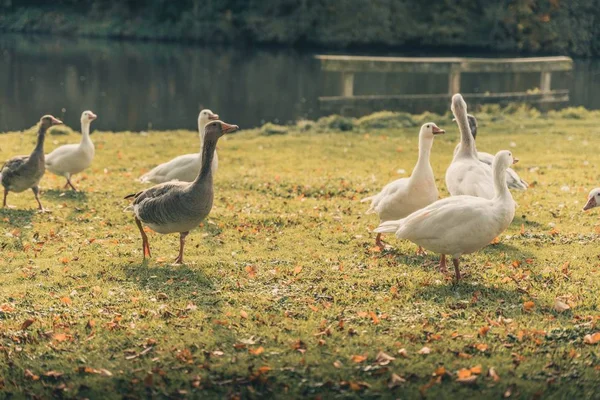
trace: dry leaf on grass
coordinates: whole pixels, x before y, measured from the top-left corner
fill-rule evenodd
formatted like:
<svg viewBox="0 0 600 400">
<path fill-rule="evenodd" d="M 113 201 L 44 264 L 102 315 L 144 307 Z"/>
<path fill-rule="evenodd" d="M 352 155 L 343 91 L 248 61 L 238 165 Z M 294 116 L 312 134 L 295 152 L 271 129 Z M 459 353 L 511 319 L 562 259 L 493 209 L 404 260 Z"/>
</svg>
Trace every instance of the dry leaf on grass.
<svg viewBox="0 0 600 400">
<path fill-rule="evenodd" d="M 500 377 L 499 376 L 493 367 L 490 367 L 488 371 L 488 376 L 492 378 L 494 382 L 496 382 L 500 381 Z"/>
<path fill-rule="evenodd" d="M 253 355 L 259 355 L 263 353 L 264 352 L 264 348 L 261 346 L 255 349 L 249 349 L 249 353 Z"/>
<path fill-rule="evenodd" d="M 523 303 L 523 309 L 526 311 L 530 311 L 535 307 L 535 303 L 532 301 L 528 301 Z"/>
<path fill-rule="evenodd" d="M 388 383 L 388 388 L 391 389 L 392 389 L 400 385 L 405 382 L 406 382 L 406 380 L 400 376 L 394 373 L 392 373 L 391 377 Z"/>
<path fill-rule="evenodd" d="M 353 362 L 358 363 L 360 363 L 364 362 L 367 358 L 367 356 L 363 355 L 353 355 L 351 358 Z"/>
<path fill-rule="evenodd" d="M 25 330 L 35 322 L 35 319 L 28 319 L 24 321 L 21 326 L 21 330 Z"/>
<path fill-rule="evenodd" d="M 406 349 L 404 348 L 402 348 L 398 350 L 398 353 L 401 357 L 408 358 L 408 353 Z"/>
<path fill-rule="evenodd" d="M 589 344 L 595 344 L 599 342 L 600 342 L 600 332 L 595 332 L 597 333 L 585 335 L 584 338 L 584 343 Z"/>
<path fill-rule="evenodd" d="M 380 364 L 381 365 L 386 365 L 390 363 L 391 361 L 395 360 L 395 357 L 393 357 L 381 351 L 377 354 L 376 358 L 376 362 Z"/>
<path fill-rule="evenodd" d="M 554 305 L 554 309 L 558 312 L 563 312 L 568 310 L 572 308 L 567 304 L 558 299 L 556 299 Z"/>
<path fill-rule="evenodd" d="M 427 355 L 431 353 L 431 349 L 425 346 L 426 347 L 424 347 L 418 351 L 418 353 L 423 355 Z"/>
</svg>

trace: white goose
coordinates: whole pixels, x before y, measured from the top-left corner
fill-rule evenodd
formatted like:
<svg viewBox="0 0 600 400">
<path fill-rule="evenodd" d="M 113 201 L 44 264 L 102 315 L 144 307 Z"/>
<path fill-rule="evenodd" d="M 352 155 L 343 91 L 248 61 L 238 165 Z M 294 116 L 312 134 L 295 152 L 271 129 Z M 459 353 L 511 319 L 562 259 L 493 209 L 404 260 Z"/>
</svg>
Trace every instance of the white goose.
<svg viewBox="0 0 600 400">
<path fill-rule="evenodd" d="M 383 222 L 374 232 L 383 233 L 395 232 L 398 238 L 409 240 L 426 249 L 442 254 L 440 269 L 445 270 L 445 254 L 452 255 L 457 282 L 460 278 L 459 263 L 460 255 L 472 253 L 486 246 L 509 226 L 514 217 L 515 209 L 515 203 L 508 189 L 505 177 L 506 168 L 519 160 L 513 159 L 511 151 L 503 150 L 496 154 L 493 165 L 494 196 L 491 200 L 473 196 L 454 196 L 439 200 L 421 210 L 415 212 L 402 220 Z"/>
<path fill-rule="evenodd" d="M 506 172 L 506 176 L 507 182 L 509 189 L 521 190 L 522 191 L 526 190 L 529 186 L 527 182 L 521 179 L 517 173 L 511 168 L 507 168 Z M 468 121 L 472 136 L 476 140 L 478 129 L 478 125 L 477 120 L 472 114 L 467 114 Z M 477 156 L 480 162 L 484 163 L 491 166 L 493 162 L 494 157 L 491 153 L 477 151 Z M 454 151 L 454 156 L 458 151 L 459 145 L 457 145 Z"/>
<path fill-rule="evenodd" d="M 584 211 L 600 206 L 600 188 L 595 188 L 589 193 L 587 202 L 583 209 L 583 211 Z"/>
<path fill-rule="evenodd" d="M 446 133 L 433 122 L 422 125 L 419 135 L 419 151 L 417 163 L 409 178 L 402 178 L 387 184 L 378 194 L 361 200 L 361 202 L 372 202 L 366 214 L 377 213 L 381 222 L 400 219 L 432 203 L 438 199 L 438 192 L 429 159 L 433 143 L 434 135 Z M 377 233 L 376 245 L 382 248 L 381 233 Z M 420 247 L 418 253 L 423 251 Z"/>
<path fill-rule="evenodd" d="M 76 191 L 76 189 L 70 180 L 71 176 L 84 170 L 90 166 L 95 154 L 95 148 L 93 143 L 90 138 L 90 123 L 98 117 L 93 112 L 88 110 L 83 112 L 81 116 L 81 126 L 82 138 L 80 144 L 70 144 L 61 146 L 57 148 L 49 154 L 45 156 L 45 163 L 46 169 L 55 174 L 66 178 L 65 189 L 69 186 Z"/>
<path fill-rule="evenodd" d="M 202 164 L 202 148 L 199 153 L 187 154 L 176 157 L 168 162 L 159 165 L 154 168 L 139 178 L 142 183 L 162 183 L 175 180 L 183 182 L 190 182 L 194 181 Z M 198 120 L 198 128 L 201 146 L 204 144 L 204 128 L 206 124 L 212 120 L 218 120 L 219 116 L 208 109 L 204 109 L 199 113 Z M 218 166 L 218 157 L 215 150 L 211 168 L 213 173 L 216 173 Z"/>
<path fill-rule="evenodd" d="M 452 99 L 451 108 L 458 125 L 461 135 L 461 140 L 452 162 L 446 172 L 446 185 L 449 191 L 452 196 L 466 195 L 486 198 L 491 200 L 494 196 L 494 187 L 492 175 L 492 168 L 488 165 L 479 161 L 475 145 L 475 141 L 470 130 L 467 118 L 467 105 L 460 94 L 455 94 Z"/>
</svg>

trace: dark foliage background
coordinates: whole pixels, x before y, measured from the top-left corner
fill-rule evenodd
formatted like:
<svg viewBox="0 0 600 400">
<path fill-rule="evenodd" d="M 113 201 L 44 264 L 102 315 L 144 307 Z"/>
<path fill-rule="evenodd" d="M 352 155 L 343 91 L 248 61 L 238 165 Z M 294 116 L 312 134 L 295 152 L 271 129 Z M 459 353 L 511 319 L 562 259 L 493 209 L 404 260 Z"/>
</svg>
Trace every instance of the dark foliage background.
<svg viewBox="0 0 600 400">
<path fill-rule="evenodd" d="M 352 46 L 374 46 L 413 47 L 418 46 L 483 48 L 490 50 L 538 53 L 570 54 L 578 56 L 600 56 L 600 0 L 418 0 L 144 0 L 0 0 L 0 30 L 22 32 L 52 32 L 77 35 L 188 40 L 225 43 L 249 43 L 295 45 L 315 45 L 336 48 Z"/>
</svg>

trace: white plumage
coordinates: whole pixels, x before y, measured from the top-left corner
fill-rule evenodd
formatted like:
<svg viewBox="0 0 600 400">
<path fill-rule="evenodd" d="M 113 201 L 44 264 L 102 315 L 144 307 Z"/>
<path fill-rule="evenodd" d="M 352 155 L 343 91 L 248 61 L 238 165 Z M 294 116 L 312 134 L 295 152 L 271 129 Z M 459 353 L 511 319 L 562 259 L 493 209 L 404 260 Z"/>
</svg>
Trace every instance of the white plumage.
<svg viewBox="0 0 600 400">
<path fill-rule="evenodd" d="M 71 176 L 80 172 L 88 168 L 92 163 L 95 153 L 95 148 L 89 134 L 91 122 L 97 118 L 95 114 L 89 110 L 83 112 L 81 116 L 81 124 L 82 138 L 80 144 L 74 144 L 64 145 L 57 148 L 49 154 L 45 156 L 45 161 L 46 169 L 57 175 L 65 177 L 67 181 L 67 185 L 76 190 L 70 180 Z"/>
<path fill-rule="evenodd" d="M 399 239 L 407 239 L 426 249 L 439 253 L 452 255 L 456 273 L 456 278 L 460 280 L 460 273 L 458 269 L 460 255 L 471 253 L 483 248 L 507 228 L 514 218 L 515 204 L 506 183 L 505 174 L 506 168 L 514 162 L 512 155 L 509 151 L 504 150 L 499 152 L 495 157 L 493 168 L 495 195 L 492 199 L 464 195 L 451 197 L 440 200 L 400 220 L 384 222 L 374 231 L 379 233 L 394 232 Z M 445 270 L 445 260 L 443 256 L 441 264 Z"/>
<path fill-rule="evenodd" d="M 162 183 L 172 181 L 192 182 L 196 177 L 202 165 L 202 150 L 198 153 L 187 154 L 179 156 L 165 163 L 159 165 L 139 178 L 140 181 L 144 183 L 152 182 L 153 183 Z M 204 126 L 211 120 L 218 120 L 219 116 L 210 110 L 206 109 L 200 112 L 198 118 L 198 127 L 201 145 L 204 143 Z M 216 173 L 218 166 L 218 157 L 215 149 L 214 157 L 211 166 L 213 174 Z"/>
</svg>

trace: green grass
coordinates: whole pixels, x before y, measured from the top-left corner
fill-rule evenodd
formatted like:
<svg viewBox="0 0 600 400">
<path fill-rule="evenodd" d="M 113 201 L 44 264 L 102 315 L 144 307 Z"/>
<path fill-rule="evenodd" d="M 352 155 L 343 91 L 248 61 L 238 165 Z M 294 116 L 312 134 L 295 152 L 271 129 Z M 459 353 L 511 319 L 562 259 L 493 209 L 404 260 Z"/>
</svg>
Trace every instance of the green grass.
<svg viewBox="0 0 600 400">
<path fill-rule="evenodd" d="M 449 116 L 414 116 L 382 114 L 380 119 L 345 120 L 346 132 L 332 130 L 336 117 L 283 129 L 246 131 L 220 140 L 214 207 L 208 220 L 188 237 L 187 266 L 170 266 L 178 249 L 178 235 L 149 234 L 154 258 L 142 264 L 141 240 L 123 196 L 144 187 L 134 179 L 156 164 L 198 147 L 197 133 L 184 131 L 137 133 L 94 132 L 97 154 L 93 167 L 73 180 L 82 193 L 62 191 L 63 180 L 48 174 L 42 179 L 42 202 L 52 213 L 37 214 L 32 193 L 10 194 L 8 201 L 17 208 L 0 210 L 0 352 L 0 385 L 2 394 L 101 398 L 179 397 L 376 398 L 499 398 L 505 394 L 523 398 L 592 398 L 600 383 L 600 344 L 584 344 L 584 336 L 599 331 L 600 282 L 599 211 L 581 212 L 588 190 L 599 185 L 600 113 L 574 109 L 542 116 L 531 110 L 481 112 L 478 148 L 492 153 L 509 147 L 521 161 L 515 168 L 533 186 L 526 192 L 513 194 L 519 205 L 514 222 L 496 244 L 463 258 L 464 279 L 458 284 L 436 270 L 437 255 L 415 256 L 415 245 L 386 236 L 393 248 L 377 251 L 371 231 L 377 224 L 376 216 L 363 214 L 367 207 L 358 201 L 399 176 L 398 168 L 410 172 L 416 160 L 418 124 L 430 118 L 448 132 L 435 140 L 431 158 L 441 196 L 446 196 L 444 175 L 459 135 Z M 31 151 L 36 136 L 30 131 L 0 135 L 0 160 Z M 457 382 L 457 371 L 481 365 L 482 372 L 471 385 Z M 45 151 L 79 139 L 76 133 L 49 136 Z M 394 388 L 387 387 L 393 373 L 406 380 Z M 554 308 L 557 297 L 572 308 L 558 313 Z M 380 351 L 396 358 L 388 363 L 376 361 Z M 486 375 L 491 367 L 498 373 L 498 382 Z M 418 354 L 424 346 L 432 351 L 427 355 Z M 24 321 L 35 320 L 24 330 Z"/>
</svg>

